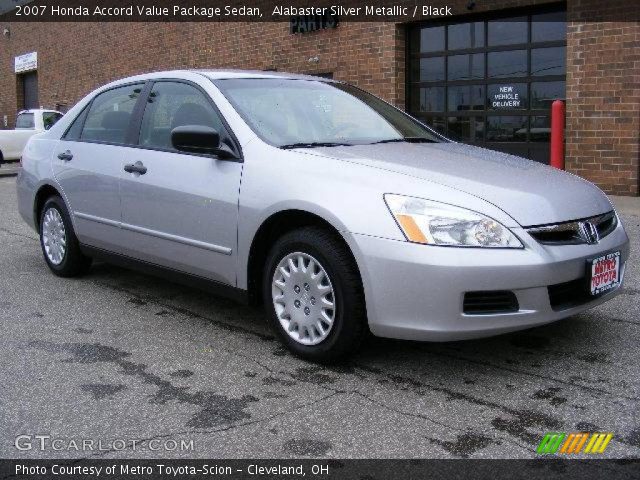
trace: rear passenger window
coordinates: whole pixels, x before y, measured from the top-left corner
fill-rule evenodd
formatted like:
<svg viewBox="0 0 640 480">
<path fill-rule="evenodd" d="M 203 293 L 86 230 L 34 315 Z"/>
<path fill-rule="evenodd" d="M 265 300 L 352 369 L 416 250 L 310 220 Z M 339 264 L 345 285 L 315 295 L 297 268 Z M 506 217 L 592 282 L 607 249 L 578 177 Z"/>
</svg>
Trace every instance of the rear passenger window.
<svg viewBox="0 0 640 480">
<path fill-rule="evenodd" d="M 126 143 L 126 137 L 134 107 L 144 85 L 138 84 L 111 89 L 98 95 L 93 101 L 84 123 L 80 139 L 84 140 L 120 144 Z"/>
<path fill-rule="evenodd" d="M 140 145 L 160 149 L 173 149 L 171 142 L 171 131 L 178 126 L 195 125 L 207 126 L 215 129 L 220 135 L 222 141 L 225 137 L 225 130 L 221 119 L 209 100 L 202 92 L 189 84 L 176 82 L 156 82 L 151 92 L 145 110 L 142 122 L 139 141 Z"/>
<path fill-rule="evenodd" d="M 82 128 L 89 109 L 88 107 L 85 107 L 78 116 L 74 119 L 72 124 L 68 129 L 63 138 L 70 141 L 78 141 L 80 138 L 82 132 Z"/>
</svg>

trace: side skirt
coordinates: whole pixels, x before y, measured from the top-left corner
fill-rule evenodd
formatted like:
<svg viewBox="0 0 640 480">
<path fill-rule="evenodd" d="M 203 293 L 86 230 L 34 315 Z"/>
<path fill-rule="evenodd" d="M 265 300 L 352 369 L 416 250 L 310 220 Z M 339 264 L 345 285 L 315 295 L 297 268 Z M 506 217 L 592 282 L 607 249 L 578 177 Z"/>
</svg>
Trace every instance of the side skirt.
<svg viewBox="0 0 640 480">
<path fill-rule="evenodd" d="M 242 304 L 248 304 L 248 292 L 245 290 L 202 277 L 190 274 L 148 262 L 136 259 L 106 250 L 86 245 L 81 244 L 80 249 L 84 255 L 99 260 L 128 269 L 134 270 L 211 293 L 223 297 L 231 299 Z"/>
</svg>

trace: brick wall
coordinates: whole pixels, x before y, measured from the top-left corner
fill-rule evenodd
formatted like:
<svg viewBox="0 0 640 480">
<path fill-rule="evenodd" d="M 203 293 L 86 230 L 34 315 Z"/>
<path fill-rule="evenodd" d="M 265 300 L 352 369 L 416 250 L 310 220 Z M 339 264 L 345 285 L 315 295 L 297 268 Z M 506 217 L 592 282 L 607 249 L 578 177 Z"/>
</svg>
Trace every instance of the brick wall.
<svg viewBox="0 0 640 480">
<path fill-rule="evenodd" d="M 187 68 L 214 68 L 265 69 L 309 73 L 333 73 L 336 78 L 351 82 L 401 106 L 404 102 L 404 51 L 403 28 L 391 23 L 364 22 L 348 24 L 332 30 L 314 32 L 306 35 L 291 35 L 287 23 L 148 23 L 12 23 L 10 39 L 0 37 L 2 48 L 0 52 L 0 114 L 8 114 L 12 120 L 17 108 L 16 77 L 13 73 L 13 60 L 16 55 L 38 50 L 39 103 L 50 108 L 57 103 L 73 104 L 92 89 L 120 77 L 156 70 Z"/>
<path fill-rule="evenodd" d="M 566 169 L 596 183 L 608 193 L 637 196 L 640 152 L 640 24 L 636 22 L 624 22 L 618 21 L 626 14 L 630 14 L 631 4 L 618 1 L 583 0 L 569 2 L 567 16 L 569 21 L 567 36 L 567 118 Z M 596 23 L 583 21 L 584 18 L 594 18 L 595 13 L 603 20 Z"/>
<path fill-rule="evenodd" d="M 270 69 L 308 73 L 333 73 L 335 78 L 351 82 L 403 108 L 405 100 L 405 27 L 392 23 L 344 23 L 335 29 L 291 36 L 287 23 L 13 23 L 10 38 L 0 37 L 0 116 L 9 115 L 9 126 L 13 124 L 18 105 L 16 76 L 13 72 L 14 56 L 33 51 L 38 51 L 39 103 L 48 108 L 62 103 L 70 106 L 97 86 L 121 77 L 149 71 L 179 68 L 219 68 Z M 640 97 L 640 27 L 638 23 L 608 22 L 607 16 L 620 18 L 620 7 L 630 4 L 622 0 L 569 0 L 567 7 L 569 23 L 567 41 L 567 169 L 593 181 L 610 193 L 638 196 Z M 547 0 L 483 0 L 473 11 L 479 13 L 498 8 L 517 7 L 551 2 Z M 430 4 L 451 5 L 455 11 L 466 12 L 467 0 L 435 1 Z M 594 19 L 593 8 L 603 20 L 596 23 L 585 23 L 584 18 Z"/>
</svg>

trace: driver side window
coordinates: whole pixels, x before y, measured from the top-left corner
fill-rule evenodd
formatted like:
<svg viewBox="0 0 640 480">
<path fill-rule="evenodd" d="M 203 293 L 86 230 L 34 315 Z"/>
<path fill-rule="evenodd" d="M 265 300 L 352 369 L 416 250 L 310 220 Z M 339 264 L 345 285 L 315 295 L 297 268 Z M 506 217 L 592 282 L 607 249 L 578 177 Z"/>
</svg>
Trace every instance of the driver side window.
<svg viewBox="0 0 640 480">
<path fill-rule="evenodd" d="M 180 126 L 195 125 L 211 127 L 218 131 L 222 140 L 225 130 L 221 118 L 211 104 L 210 100 L 198 89 L 186 83 L 162 81 L 154 84 L 148 99 L 142 121 L 139 140 L 140 145 L 152 148 L 166 150 L 174 150 L 171 141 L 171 131 L 175 128 Z"/>
</svg>

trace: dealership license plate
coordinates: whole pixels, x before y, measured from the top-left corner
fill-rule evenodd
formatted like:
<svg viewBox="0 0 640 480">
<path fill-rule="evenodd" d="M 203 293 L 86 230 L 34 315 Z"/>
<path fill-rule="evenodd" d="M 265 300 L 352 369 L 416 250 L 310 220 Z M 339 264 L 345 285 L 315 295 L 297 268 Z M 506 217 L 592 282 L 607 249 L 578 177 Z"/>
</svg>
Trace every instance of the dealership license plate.
<svg viewBox="0 0 640 480">
<path fill-rule="evenodd" d="M 597 258 L 590 261 L 590 293 L 595 296 L 616 288 L 620 283 L 620 252 L 613 252 Z"/>
</svg>

